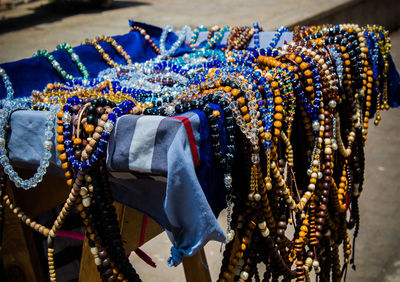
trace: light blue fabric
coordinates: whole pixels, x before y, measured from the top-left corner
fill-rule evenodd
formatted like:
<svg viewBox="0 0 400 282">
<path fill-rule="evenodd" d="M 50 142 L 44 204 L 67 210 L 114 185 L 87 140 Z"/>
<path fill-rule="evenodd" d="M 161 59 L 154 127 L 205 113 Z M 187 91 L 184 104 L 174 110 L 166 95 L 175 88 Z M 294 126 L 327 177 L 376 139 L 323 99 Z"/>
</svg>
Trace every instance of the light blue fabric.
<svg viewBox="0 0 400 282">
<path fill-rule="evenodd" d="M 192 158 L 188 158 L 191 154 L 189 142 L 187 138 L 181 138 L 180 136 L 187 134 L 183 126 L 180 130 L 182 134 L 178 133 L 168 152 L 168 172 L 166 196 L 164 203 L 164 207 L 169 220 L 173 226 L 182 227 L 179 231 L 172 235 L 168 234 L 176 249 L 171 248 L 172 256 L 168 261 L 169 265 L 178 265 L 181 261 L 183 255 L 192 255 L 210 240 L 214 240 L 224 242 L 225 238 L 223 231 L 217 222 L 196 176 Z"/>
</svg>

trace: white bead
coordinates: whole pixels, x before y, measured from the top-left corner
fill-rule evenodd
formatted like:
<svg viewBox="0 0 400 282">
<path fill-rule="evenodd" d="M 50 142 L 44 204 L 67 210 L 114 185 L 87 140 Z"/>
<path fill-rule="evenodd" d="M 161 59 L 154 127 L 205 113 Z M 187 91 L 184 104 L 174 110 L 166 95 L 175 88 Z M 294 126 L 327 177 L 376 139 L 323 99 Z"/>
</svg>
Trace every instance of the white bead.
<svg viewBox="0 0 400 282">
<path fill-rule="evenodd" d="M 313 121 L 312 126 L 315 131 L 317 131 L 319 129 L 320 125 L 318 121 Z"/>
<path fill-rule="evenodd" d="M 51 150 L 53 146 L 53 143 L 50 141 L 46 140 L 45 142 L 44 140 L 43 147 L 47 150 Z"/>
<path fill-rule="evenodd" d="M 70 123 L 71 121 L 71 116 L 69 112 L 64 112 L 62 119 L 63 123 Z"/>
<path fill-rule="evenodd" d="M 0 146 L 5 146 L 6 142 L 5 138 L 0 138 Z"/>
<path fill-rule="evenodd" d="M 331 108 L 335 108 L 337 104 L 337 102 L 333 100 L 331 100 L 328 104 Z"/>
<path fill-rule="evenodd" d="M 312 178 L 316 179 L 318 175 L 317 174 L 316 172 L 312 172 L 311 177 Z"/>
<path fill-rule="evenodd" d="M 258 193 L 257 192 L 254 196 L 254 200 L 258 202 L 259 201 L 261 200 L 261 195 Z"/>
<path fill-rule="evenodd" d="M 328 155 L 332 154 L 332 149 L 330 147 L 326 147 L 324 150 L 325 154 L 329 154 Z"/>
<path fill-rule="evenodd" d="M 93 247 L 91 248 L 90 249 L 91 253 L 94 255 L 98 254 L 98 250 L 97 247 Z"/>
<path fill-rule="evenodd" d="M 91 201 L 89 197 L 84 198 L 82 199 L 82 203 L 84 207 L 89 207 L 91 203 Z"/>
<path fill-rule="evenodd" d="M 225 186 L 226 185 L 231 185 L 232 183 L 232 178 L 230 174 L 225 174 L 224 179 Z"/>
<path fill-rule="evenodd" d="M 101 259 L 98 257 L 96 257 L 95 260 L 95 264 L 97 265 L 101 265 Z"/>
<path fill-rule="evenodd" d="M 108 120 L 109 121 L 105 122 L 104 127 L 104 131 L 110 133 L 113 129 L 114 126 L 112 122 Z"/>
<path fill-rule="evenodd" d="M 240 278 L 244 280 L 247 280 L 249 276 L 249 275 L 246 271 L 242 271 L 240 274 Z"/>
<path fill-rule="evenodd" d="M 260 223 L 259 222 L 258 227 L 262 230 L 266 228 L 266 222 L 264 221 Z"/>
<path fill-rule="evenodd" d="M 270 230 L 267 228 L 265 228 L 265 229 L 261 231 L 262 236 L 264 237 L 268 237 L 270 233 Z"/>
<path fill-rule="evenodd" d="M 316 260 L 314 260 L 312 264 L 314 268 L 315 266 L 315 268 L 318 267 L 319 267 L 319 262 Z"/>
</svg>

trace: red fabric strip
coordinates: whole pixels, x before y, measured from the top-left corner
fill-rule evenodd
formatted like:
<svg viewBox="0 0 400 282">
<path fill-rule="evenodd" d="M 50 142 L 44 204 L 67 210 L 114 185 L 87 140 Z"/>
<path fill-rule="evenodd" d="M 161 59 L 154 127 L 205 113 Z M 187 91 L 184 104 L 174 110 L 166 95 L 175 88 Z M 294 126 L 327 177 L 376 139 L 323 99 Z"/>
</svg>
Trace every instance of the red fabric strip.
<svg viewBox="0 0 400 282">
<path fill-rule="evenodd" d="M 143 215 L 142 222 L 141 233 L 140 238 L 139 247 L 143 245 L 145 240 L 146 229 L 147 225 L 148 217 L 147 215 Z"/>
<path fill-rule="evenodd" d="M 138 248 L 134 250 L 134 251 L 138 257 L 139 257 L 145 262 L 154 268 L 156 268 L 156 264 L 146 253 L 141 250 L 141 249 Z"/>
<path fill-rule="evenodd" d="M 150 256 L 140 249 L 138 248 L 143 245 L 145 240 L 146 229 L 148 220 L 148 216 L 147 215 L 143 215 L 142 221 L 141 232 L 140 236 L 139 247 L 136 249 L 134 251 L 138 257 L 151 266 L 155 268 L 156 268 L 156 264 L 155 263 L 151 258 Z"/>
<path fill-rule="evenodd" d="M 79 240 L 83 241 L 85 237 L 85 235 L 79 232 L 69 231 L 63 230 L 59 230 L 57 233 L 58 236 L 68 238 Z"/>
<path fill-rule="evenodd" d="M 199 157 L 197 149 L 195 142 L 195 140 L 191 125 L 190 121 L 188 118 L 180 116 L 174 116 L 176 117 L 171 117 L 182 121 L 185 127 L 186 131 L 187 132 L 190 145 L 193 159 L 195 168 L 199 165 Z"/>
</svg>

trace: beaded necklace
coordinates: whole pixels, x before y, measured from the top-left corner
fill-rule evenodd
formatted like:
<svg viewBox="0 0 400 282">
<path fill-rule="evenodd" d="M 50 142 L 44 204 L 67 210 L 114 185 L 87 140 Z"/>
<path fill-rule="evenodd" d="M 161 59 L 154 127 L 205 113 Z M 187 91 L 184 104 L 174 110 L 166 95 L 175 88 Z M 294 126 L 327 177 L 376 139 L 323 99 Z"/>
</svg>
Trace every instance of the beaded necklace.
<svg viewBox="0 0 400 282">
<path fill-rule="evenodd" d="M 138 31 L 150 45 L 152 49 L 153 49 L 156 54 L 160 55 L 160 50 L 157 46 L 153 41 L 150 36 L 151 35 L 148 35 L 145 29 L 137 26 L 132 26 L 130 31 Z"/>
<path fill-rule="evenodd" d="M 108 280 L 117 278 L 121 280 L 126 279 L 130 281 L 140 281 L 139 277 L 129 262 L 125 254 L 119 234 L 118 222 L 115 221 L 115 210 L 108 200 L 113 198 L 108 186 L 103 159 L 104 146 L 110 131 L 110 125 L 115 121 L 116 117 L 131 111 L 134 105 L 129 101 L 125 101 L 116 108 L 112 109 L 115 105 L 111 102 L 103 98 L 93 99 L 89 102 L 73 96 L 58 114 L 58 118 L 63 122 L 63 130 L 57 139 L 58 144 L 57 148 L 67 179 L 72 184 L 71 172 L 78 167 L 73 186 L 80 188 L 79 193 L 81 197 L 77 202 L 77 210 L 86 212 L 80 214 L 87 230 L 87 234 L 92 253 L 102 279 Z M 77 123 L 72 140 L 68 137 L 70 129 L 66 120 L 71 113 L 76 115 Z M 98 159 L 93 167 L 89 164 L 93 157 Z M 85 161 L 89 161 L 88 166 L 84 167 Z M 82 124 L 84 131 L 79 130 Z M 75 164 L 80 161 L 81 167 Z M 86 119 L 83 117 L 87 111 Z M 73 155 L 72 159 L 67 156 Z"/>
<path fill-rule="evenodd" d="M 41 56 L 47 59 L 53 67 L 63 79 L 67 81 L 74 79 L 73 75 L 69 74 L 61 67 L 60 63 L 56 60 L 54 56 L 46 50 L 42 49 L 44 50 L 39 50 L 32 56 L 34 57 Z M 71 58 L 77 66 L 79 70 L 83 75 L 83 79 L 87 79 L 89 76 L 88 72 L 85 66 L 80 61 L 78 56 L 72 48 L 65 47 L 68 53 L 71 57 Z M 63 49 L 65 48 L 60 46 L 59 48 Z"/>
<path fill-rule="evenodd" d="M 14 98 L 14 90 L 9 78 L 7 74 L 4 69 L 0 67 L 0 75 L 2 78 L 6 91 L 6 100 L 10 100 Z M 0 101 L 3 102 L 3 100 Z"/>
<path fill-rule="evenodd" d="M 224 26 L 214 33 L 213 37 L 207 41 L 205 45 L 202 49 L 207 50 L 212 48 L 218 44 L 222 39 L 225 33 L 230 31 L 230 27 Z"/>
<path fill-rule="evenodd" d="M 189 45 L 192 49 L 193 50 L 197 49 L 197 45 L 196 45 L 198 37 L 200 33 L 200 32 L 204 32 L 207 31 L 207 28 L 202 25 L 200 25 L 193 29 L 192 35 L 190 40 Z"/>
<path fill-rule="evenodd" d="M 3 71 L 3 80 L 7 88 L 7 99 L 1 103 L 3 107 L 0 111 L 0 163 L 4 169 L 4 173 L 8 175 L 10 180 L 15 183 L 16 187 L 25 189 L 26 190 L 37 186 L 37 184 L 41 182 L 49 164 L 49 160 L 51 157 L 51 150 L 53 146 L 53 136 L 55 113 L 57 107 L 52 106 L 47 114 L 45 124 L 46 128 L 44 133 L 45 139 L 43 143 L 44 153 L 36 173 L 29 179 L 23 180 L 13 168 L 10 163 L 9 159 L 7 156 L 6 144 L 7 132 L 11 129 L 8 124 L 10 116 L 14 111 L 24 109 L 26 110 L 30 108 L 31 99 L 27 98 L 17 99 L 11 100 L 14 94 L 14 91 L 7 75 Z"/>
<path fill-rule="evenodd" d="M 58 45 L 57 44 L 56 50 L 64 50 L 69 54 L 71 58 L 77 66 L 82 75 L 84 80 L 88 80 L 89 78 L 89 73 L 87 69 L 81 61 L 79 57 L 73 49 L 70 44 L 66 43 L 62 43 Z"/>
<path fill-rule="evenodd" d="M 254 44 L 256 49 L 259 49 L 260 47 L 260 43 L 259 36 L 260 28 L 258 22 L 254 22 L 253 24 L 254 32 Z"/>
<path fill-rule="evenodd" d="M 179 36 L 178 37 L 177 41 L 174 42 L 169 50 L 166 50 L 166 46 L 165 45 L 168 33 L 169 33 L 173 32 L 173 28 L 171 25 L 167 25 L 163 30 L 160 39 L 160 58 L 165 58 L 173 55 L 176 51 L 182 44 L 185 40 L 187 33 L 190 32 L 190 27 L 186 26 L 183 27 Z"/>
<path fill-rule="evenodd" d="M 47 105 L 57 104 L 64 105 L 70 97 L 77 96 L 82 99 L 89 98 L 97 98 L 104 97 L 116 103 L 119 103 L 126 100 L 135 100 L 137 95 L 141 96 L 142 91 L 134 89 L 122 87 L 119 82 L 113 82 L 106 80 L 93 79 L 84 84 L 79 80 L 71 80 L 64 84 L 58 83 L 49 83 L 43 91 L 39 91 L 33 90 L 31 94 L 32 99 L 32 105 L 37 108 L 46 108 Z"/>
<path fill-rule="evenodd" d="M 123 57 L 128 65 L 132 64 L 132 61 L 128 53 L 124 50 L 122 46 L 117 43 L 116 40 L 110 37 L 106 36 L 99 36 L 97 37 L 91 41 L 87 39 L 81 44 L 86 45 L 93 45 L 94 47 L 99 53 L 102 57 L 105 62 L 111 67 L 117 67 L 119 64 L 114 61 L 110 56 L 110 55 L 106 53 L 102 46 L 99 43 L 99 41 L 103 41 L 107 42 L 115 49 L 117 53 Z"/>
</svg>

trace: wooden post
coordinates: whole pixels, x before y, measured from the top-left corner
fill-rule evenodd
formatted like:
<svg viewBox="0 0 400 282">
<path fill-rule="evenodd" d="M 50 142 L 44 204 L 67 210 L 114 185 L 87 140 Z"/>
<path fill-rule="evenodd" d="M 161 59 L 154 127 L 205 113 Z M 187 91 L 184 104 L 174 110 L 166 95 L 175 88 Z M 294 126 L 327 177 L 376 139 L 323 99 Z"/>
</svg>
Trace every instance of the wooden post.
<svg viewBox="0 0 400 282">
<path fill-rule="evenodd" d="M 198 253 L 190 257 L 184 257 L 183 262 L 184 271 L 186 279 L 186 281 L 193 282 L 211 282 L 211 278 L 205 254 L 203 247 Z"/>
<path fill-rule="evenodd" d="M 5 210 L 5 219 L 4 230 L 1 254 L 3 259 L 4 267 L 8 281 L 29 281 L 36 282 L 45 281 L 45 277 L 43 273 L 35 246 L 32 230 L 24 225 L 12 212 L 6 205 Z M 13 188 L 8 184 L 6 189 L 8 195 L 12 198 L 14 198 Z"/>
</svg>

